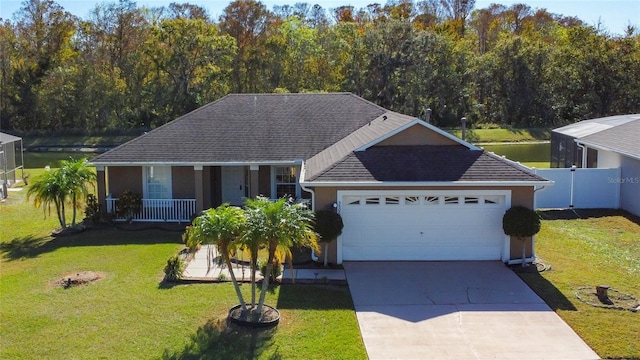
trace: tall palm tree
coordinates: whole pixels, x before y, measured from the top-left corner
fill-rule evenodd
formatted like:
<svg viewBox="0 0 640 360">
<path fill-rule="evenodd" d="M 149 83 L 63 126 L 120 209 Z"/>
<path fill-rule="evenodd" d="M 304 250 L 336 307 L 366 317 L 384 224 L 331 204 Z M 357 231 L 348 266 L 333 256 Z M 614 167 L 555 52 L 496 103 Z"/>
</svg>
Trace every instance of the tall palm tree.
<svg viewBox="0 0 640 360">
<path fill-rule="evenodd" d="M 67 193 L 61 173 L 57 170 L 53 171 L 46 171 L 35 179 L 31 184 L 27 192 L 27 200 L 34 196 L 34 206 L 38 208 L 42 206 L 46 216 L 47 210 L 51 213 L 51 205 L 54 205 L 59 223 L 63 229 L 66 228 L 65 201 Z"/>
<path fill-rule="evenodd" d="M 228 269 L 239 301 L 243 312 L 247 311 L 247 307 L 243 297 L 232 267 L 231 258 L 239 244 L 239 240 L 244 232 L 246 220 L 244 212 L 239 208 L 225 203 L 214 209 L 209 209 L 204 211 L 193 221 L 193 225 L 189 226 L 184 235 L 185 241 L 195 241 L 204 244 L 215 244 L 219 254 L 221 255 Z"/>
<path fill-rule="evenodd" d="M 291 256 L 290 248 L 297 245 L 318 249 L 317 240 L 317 235 L 312 228 L 313 212 L 307 209 L 303 203 L 292 204 L 285 198 L 280 198 L 276 202 L 262 196 L 255 199 L 247 199 L 245 210 L 247 215 L 246 232 L 246 237 L 250 239 L 260 239 L 268 251 L 268 257 L 266 271 L 262 284 L 262 289 L 256 312 L 259 317 L 261 314 L 273 267 L 274 260 L 282 261 L 285 256 Z"/>
<path fill-rule="evenodd" d="M 78 198 L 82 196 L 86 197 L 89 193 L 89 186 L 94 184 L 96 177 L 96 175 L 92 168 L 89 167 L 87 160 L 83 158 L 84 159 L 74 160 L 73 159 L 61 161 L 61 166 L 59 170 L 63 179 L 64 185 L 68 195 L 71 199 L 73 210 L 72 221 L 71 226 L 75 226 L 77 210 L 80 205 Z"/>
</svg>

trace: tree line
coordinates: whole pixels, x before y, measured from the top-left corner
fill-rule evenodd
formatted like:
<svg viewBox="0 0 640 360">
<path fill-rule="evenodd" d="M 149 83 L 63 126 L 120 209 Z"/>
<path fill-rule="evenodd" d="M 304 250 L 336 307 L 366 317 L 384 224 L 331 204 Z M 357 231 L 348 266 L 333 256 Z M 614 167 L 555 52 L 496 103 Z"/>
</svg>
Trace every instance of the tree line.
<svg viewBox="0 0 640 360">
<path fill-rule="evenodd" d="M 482 9 L 474 9 L 475 0 L 391 0 L 385 5 L 373 4 L 359 10 L 347 5 L 331 9 L 305 3 L 268 8 L 257 0 L 235 0 L 215 20 L 201 7 L 186 3 L 156 8 L 138 7 L 133 0 L 99 3 L 85 20 L 72 15 L 53 0 L 26 0 L 12 18 L 0 23 L 0 127 L 13 131 L 80 129 L 91 132 L 109 129 L 154 128 L 229 93 L 314 92 L 349 91 L 391 110 L 423 118 L 428 107 L 432 110 L 431 121 L 439 126 L 456 126 L 463 115 L 474 125 L 490 123 L 519 127 L 553 127 L 593 117 L 640 112 L 640 31 L 629 25 L 624 35 L 614 35 L 580 20 L 517 4 L 507 7 L 496 3 Z"/>
</svg>

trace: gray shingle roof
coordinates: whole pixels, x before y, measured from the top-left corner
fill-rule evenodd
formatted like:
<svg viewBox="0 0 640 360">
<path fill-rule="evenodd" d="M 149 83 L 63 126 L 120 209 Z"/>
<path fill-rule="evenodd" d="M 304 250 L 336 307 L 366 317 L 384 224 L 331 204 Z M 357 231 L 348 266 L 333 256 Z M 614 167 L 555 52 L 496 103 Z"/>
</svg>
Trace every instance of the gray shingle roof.
<svg viewBox="0 0 640 360">
<path fill-rule="evenodd" d="M 548 181 L 547 180 L 505 160 L 483 151 L 469 149 L 463 146 L 451 146 L 415 145 L 417 146 L 375 146 L 363 151 L 352 153 L 329 169 L 306 180 L 325 182 L 359 182 L 363 181 L 408 182 L 451 182 L 455 181 L 516 182 Z"/>
<path fill-rule="evenodd" d="M 291 161 L 297 159 L 307 159 L 337 142 L 369 122 L 387 112 L 387 110 L 350 93 L 331 93 L 327 94 L 240 94 L 228 95 L 101 155 L 91 161 L 98 164 L 134 162 L 141 163 L 194 163 Z"/>
<path fill-rule="evenodd" d="M 640 114 L 628 114 L 626 115 L 618 115 L 600 118 L 585 120 L 558 128 L 554 129 L 553 132 L 562 134 L 576 138 L 580 138 L 588 136 L 592 134 L 622 125 L 632 121 L 636 121 L 640 120 Z"/>
<path fill-rule="evenodd" d="M 387 112 L 367 124 L 311 158 L 305 164 L 307 178 L 312 178 L 327 168 L 346 157 L 356 149 L 382 137 L 391 132 L 416 120 L 417 118 L 392 112 Z"/>
<path fill-rule="evenodd" d="M 638 115 L 638 119 L 601 131 L 592 134 L 579 139 L 580 142 L 588 145 L 601 147 L 619 153 L 634 157 L 640 159 L 640 115 Z"/>
</svg>

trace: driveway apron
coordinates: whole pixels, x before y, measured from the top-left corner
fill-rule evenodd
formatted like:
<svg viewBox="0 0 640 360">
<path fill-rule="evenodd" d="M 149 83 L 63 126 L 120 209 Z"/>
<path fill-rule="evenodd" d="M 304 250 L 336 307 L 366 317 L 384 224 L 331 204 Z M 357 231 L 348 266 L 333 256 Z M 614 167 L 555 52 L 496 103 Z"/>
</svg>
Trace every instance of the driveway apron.
<svg viewBox="0 0 640 360">
<path fill-rule="evenodd" d="M 362 336 L 369 359 L 555 359 L 562 360 L 599 358 L 572 329 L 508 268 L 500 262 L 346 262 L 344 266 Z"/>
</svg>

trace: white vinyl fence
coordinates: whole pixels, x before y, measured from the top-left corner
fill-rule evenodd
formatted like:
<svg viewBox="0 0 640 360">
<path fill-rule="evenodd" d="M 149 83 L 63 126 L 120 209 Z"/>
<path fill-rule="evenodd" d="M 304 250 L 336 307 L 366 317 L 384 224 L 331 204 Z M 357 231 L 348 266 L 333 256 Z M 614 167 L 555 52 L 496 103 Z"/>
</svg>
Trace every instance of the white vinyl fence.
<svg viewBox="0 0 640 360">
<path fill-rule="evenodd" d="M 534 205 L 536 209 L 543 208 L 620 208 L 620 182 L 615 180 L 620 178 L 620 168 L 555 168 L 553 169 L 534 169 L 536 174 L 555 182 L 553 186 L 549 186 L 536 191 Z"/>
</svg>

